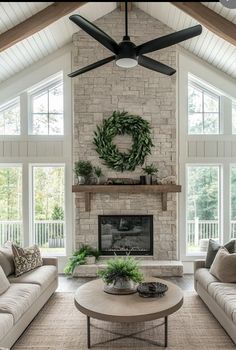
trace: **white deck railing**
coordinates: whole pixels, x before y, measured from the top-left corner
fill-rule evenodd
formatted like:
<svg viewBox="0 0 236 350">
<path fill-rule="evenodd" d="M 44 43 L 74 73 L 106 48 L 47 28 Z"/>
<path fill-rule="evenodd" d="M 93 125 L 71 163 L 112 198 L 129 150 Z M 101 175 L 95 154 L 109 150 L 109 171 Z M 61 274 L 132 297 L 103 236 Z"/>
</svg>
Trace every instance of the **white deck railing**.
<svg viewBox="0 0 236 350">
<path fill-rule="evenodd" d="M 65 230 L 64 221 L 56 220 L 49 220 L 41 221 L 39 220 L 34 222 L 33 242 L 39 246 L 43 248 L 65 248 Z M 21 221 L 0 221 L 0 245 L 3 245 L 7 241 L 13 241 L 21 245 L 23 241 L 23 226 Z"/>
</svg>

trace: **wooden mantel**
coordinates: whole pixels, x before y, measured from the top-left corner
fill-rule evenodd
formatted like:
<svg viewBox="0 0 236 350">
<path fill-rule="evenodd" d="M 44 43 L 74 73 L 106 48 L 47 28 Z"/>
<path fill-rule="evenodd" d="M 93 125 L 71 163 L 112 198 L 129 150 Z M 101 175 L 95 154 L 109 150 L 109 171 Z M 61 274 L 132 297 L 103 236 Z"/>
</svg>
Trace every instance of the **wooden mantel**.
<svg viewBox="0 0 236 350">
<path fill-rule="evenodd" d="M 77 192 L 81 192 L 85 193 L 85 210 L 90 212 L 90 207 L 91 197 L 92 193 L 144 193 L 161 194 L 162 198 L 162 210 L 165 211 L 167 210 L 167 193 L 173 192 L 171 193 L 181 192 L 181 185 L 168 184 L 164 185 L 76 185 L 72 186 L 72 192 L 76 193 Z"/>
</svg>

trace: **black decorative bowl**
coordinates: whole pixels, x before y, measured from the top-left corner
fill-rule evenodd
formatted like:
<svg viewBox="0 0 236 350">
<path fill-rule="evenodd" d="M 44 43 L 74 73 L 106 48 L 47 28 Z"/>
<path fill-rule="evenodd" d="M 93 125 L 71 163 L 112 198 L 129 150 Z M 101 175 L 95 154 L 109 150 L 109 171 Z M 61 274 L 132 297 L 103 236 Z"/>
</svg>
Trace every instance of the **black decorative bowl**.
<svg viewBox="0 0 236 350">
<path fill-rule="evenodd" d="M 137 290 L 139 294 L 139 296 L 148 298 L 153 297 L 160 297 L 164 296 L 165 292 L 168 290 L 168 286 L 162 283 L 158 282 L 143 282 L 145 283 L 140 283 L 138 287 L 137 286 Z"/>
</svg>

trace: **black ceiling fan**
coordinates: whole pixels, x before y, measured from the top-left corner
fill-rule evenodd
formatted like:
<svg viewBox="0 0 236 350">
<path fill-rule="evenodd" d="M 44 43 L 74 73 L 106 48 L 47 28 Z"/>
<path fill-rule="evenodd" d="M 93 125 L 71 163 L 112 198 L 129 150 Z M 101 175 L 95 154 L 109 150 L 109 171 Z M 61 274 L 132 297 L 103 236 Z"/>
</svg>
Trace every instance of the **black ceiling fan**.
<svg viewBox="0 0 236 350">
<path fill-rule="evenodd" d="M 117 65 L 123 68 L 129 68 L 134 67 L 138 64 L 149 69 L 169 76 L 174 74 L 176 70 L 151 58 L 143 55 L 145 54 L 171 46 L 201 34 L 202 30 L 202 26 L 198 25 L 175 32 L 149 41 L 137 46 L 131 41 L 128 35 L 128 14 L 127 1 L 125 4 L 125 35 L 121 43 L 118 43 L 107 34 L 95 25 L 78 14 L 73 14 L 68 18 L 72 21 L 113 53 L 113 55 L 103 59 L 70 73 L 68 76 L 73 78 L 74 77 L 96 68 L 104 65 L 109 62 L 115 60 Z"/>
</svg>

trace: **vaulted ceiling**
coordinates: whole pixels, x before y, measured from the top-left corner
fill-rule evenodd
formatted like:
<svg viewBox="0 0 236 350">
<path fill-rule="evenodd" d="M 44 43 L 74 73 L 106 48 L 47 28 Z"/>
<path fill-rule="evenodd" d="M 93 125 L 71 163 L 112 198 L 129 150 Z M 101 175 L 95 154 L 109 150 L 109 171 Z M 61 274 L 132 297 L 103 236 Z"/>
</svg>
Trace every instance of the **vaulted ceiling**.
<svg viewBox="0 0 236 350">
<path fill-rule="evenodd" d="M 65 16 L 36 33 L 8 48 L 0 53 L 0 83 L 6 80 L 18 72 L 70 42 L 71 42 L 73 33 L 78 32 L 78 27 L 68 20 L 69 14 Z M 211 64 L 226 73 L 232 77 L 236 78 L 236 47 L 218 36 L 207 29 L 203 26 L 203 33 L 198 37 L 180 44 L 187 50 Z M 164 2 L 138 2 L 134 4 L 145 12 L 156 18 L 171 28 L 175 31 L 197 24 L 197 21 L 170 3 Z M 0 2 L 0 33 L 3 33 L 45 8 L 52 4 L 52 2 Z M 79 8 L 77 12 L 91 21 L 94 21 L 114 10 L 117 6 L 117 2 L 88 2 Z M 218 2 L 209 3 L 205 1 L 203 4 L 236 25 L 236 9 L 227 9 Z M 150 40 L 156 37 L 154 32 Z"/>
</svg>

